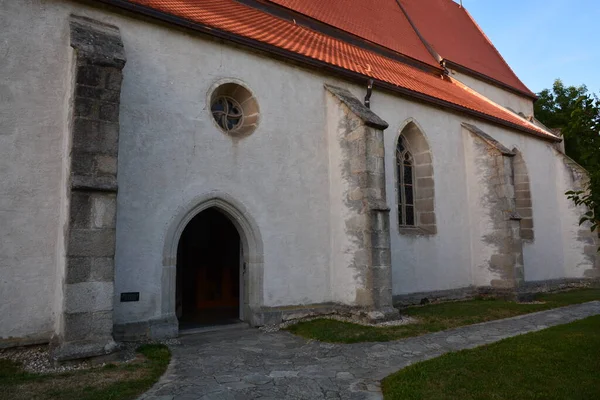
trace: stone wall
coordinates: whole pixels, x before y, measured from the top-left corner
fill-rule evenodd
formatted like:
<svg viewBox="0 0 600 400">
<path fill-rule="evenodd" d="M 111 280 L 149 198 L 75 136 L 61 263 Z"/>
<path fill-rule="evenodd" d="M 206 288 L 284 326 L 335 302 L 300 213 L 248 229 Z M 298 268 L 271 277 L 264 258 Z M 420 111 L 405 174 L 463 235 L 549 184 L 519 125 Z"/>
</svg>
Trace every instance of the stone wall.
<svg viewBox="0 0 600 400">
<path fill-rule="evenodd" d="M 117 199 L 117 166 L 119 131 L 119 103 L 123 68 L 125 64 L 124 48 L 118 28 L 83 17 L 72 16 L 70 21 L 71 31 L 71 46 L 75 49 L 76 61 L 76 81 L 73 105 L 73 119 L 70 192 L 70 213 L 65 280 L 63 288 L 64 301 L 54 357 L 60 360 L 93 356 L 111 351 L 115 346 L 112 338 L 113 322 L 114 270 Z"/>
<path fill-rule="evenodd" d="M 332 180 L 340 180 L 341 186 L 333 185 L 331 190 L 342 191 L 331 196 L 340 199 L 341 203 L 332 202 L 332 208 L 344 208 L 345 214 L 341 219 L 335 213 L 331 224 L 341 226 L 345 237 L 349 242 L 333 249 L 333 257 L 336 261 L 332 267 L 335 273 L 350 274 L 354 280 L 353 284 L 355 297 L 352 302 L 342 299 L 335 299 L 349 305 L 362 307 L 380 312 L 382 318 L 395 315 L 392 304 L 389 209 L 387 205 L 385 181 L 383 130 L 387 128 L 387 124 L 365 106 L 347 90 L 326 84 L 326 89 L 331 96 L 328 107 L 334 108 L 336 117 L 329 121 L 331 145 L 340 150 L 336 152 L 331 164 Z M 349 255 L 349 259 L 338 258 L 336 252 Z"/>
<path fill-rule="evenodd" d="M 513 165 L 514 187 L 515 195 L 516 211 L 521 218 L 520 227 L 520 234 L 522 239 L 528 241 L 534 241 L 534 228 L 532 203 L 529 176 L 523 156 L 516 148 L 511 151 L 515 154 L 512 161 Z"/>
<path fill-rule="evenodd" d="M 506 289 L 515 288 L 524 281 L 523 249 L 520 231 L 520 224 L 521 218 L 516 209 L 513 163 L 514 153 L 477 127 L 463 122 L 463 127 L 471 134 L 472 156 L 465 161 L 476 165 L 473 177 L 480 192 L 473 194 L 472 201 L 484 206 L 485 229 L 472 238 L 475 242 L 480 242 L 491 250 L 489 257 L 483 258 L 473 267 L 479 271 L 479 280 L 475 282 L 476 286 L 490 286 L 494 288 Z"/>
</svg>

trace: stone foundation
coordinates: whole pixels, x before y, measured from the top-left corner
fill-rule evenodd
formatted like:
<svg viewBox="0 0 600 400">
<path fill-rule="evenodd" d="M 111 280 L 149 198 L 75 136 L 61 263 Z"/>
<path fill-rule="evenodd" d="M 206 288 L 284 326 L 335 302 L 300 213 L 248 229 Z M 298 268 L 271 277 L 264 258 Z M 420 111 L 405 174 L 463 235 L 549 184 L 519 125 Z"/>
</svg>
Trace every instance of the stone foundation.
<svg viewBox="0 0 600 400">
<path fill-rule="evenodd" d="M 515 301 L 527 301 L 530 296 L 539 293 L 553 292 L 565 290 L 600 286 L 600 279 L 574 278 L 552 279 L 551 280 L 524 282 L 517 289 L 509 288 L 501 288 L 489 286 L 481 287 L 472 286 L 461 288 L 437 291 L 412 293 L 397 295 L 393 297 L 395 307 L 423 304 L 423 302 L 441 302 L 467 300 L 480 296 L 486 296 Z"/>
</svg>

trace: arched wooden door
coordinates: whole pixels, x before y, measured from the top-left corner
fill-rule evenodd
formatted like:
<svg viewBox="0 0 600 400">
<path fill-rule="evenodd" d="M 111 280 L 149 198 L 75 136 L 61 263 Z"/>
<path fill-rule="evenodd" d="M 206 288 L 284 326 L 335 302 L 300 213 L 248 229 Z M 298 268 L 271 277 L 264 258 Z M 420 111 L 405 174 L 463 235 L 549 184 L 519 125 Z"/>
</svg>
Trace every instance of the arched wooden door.
<svg viewBox="0 0 600 400">
<path fill-rule="evenodd" d="M 196 215 L 184 229 L 178 246 L 177 265 L 177 315 L 181 329 L 238 322 L 240 318 L 240 290 L 241 264 L 240 237 L 236 228 L 227 216 L 215 208 L 210 208 Z"/>
</svg>

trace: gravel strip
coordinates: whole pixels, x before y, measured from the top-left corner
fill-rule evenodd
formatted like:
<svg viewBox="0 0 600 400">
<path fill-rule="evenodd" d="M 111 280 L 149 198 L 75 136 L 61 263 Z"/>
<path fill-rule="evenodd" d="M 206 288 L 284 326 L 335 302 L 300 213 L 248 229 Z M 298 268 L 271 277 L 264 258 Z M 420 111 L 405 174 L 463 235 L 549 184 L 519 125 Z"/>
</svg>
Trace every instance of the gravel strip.
<svg viewBox="0 0 600 400">
<path fill-rule="evenodd" d="M 112 362 L 99 363 L 89 360 L 75 361 L 59 364 L 54 364 L 50 356 L 50 349 L 48 345 L 30 346 L 5 349 L 0 349 L 0 359 L 7 359 L 21 364 L 24 370 L 31 373 L 50 374 L 103 367 L 107 364 L 112 364 Z M 140 345 L 147 344 L 164 344 L 168 346 L 180 345 L 179 339 L 167 339 L 169 340 L 155 341 L 127 342 L 119 343 L 120 352 L 119 357 L 119 363 L 124 363 L 129 362 L 135 359 L 137 354 L 136 350 Z"/>
</svg>

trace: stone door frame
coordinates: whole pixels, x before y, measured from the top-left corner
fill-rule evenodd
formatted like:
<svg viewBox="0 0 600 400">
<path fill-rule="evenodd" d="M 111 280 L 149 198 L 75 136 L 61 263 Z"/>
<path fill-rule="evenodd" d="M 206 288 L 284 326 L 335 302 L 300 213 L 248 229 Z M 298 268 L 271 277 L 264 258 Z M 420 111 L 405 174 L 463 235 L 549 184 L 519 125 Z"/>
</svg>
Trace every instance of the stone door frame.
<svg viewBox="0 0 600 400">
<path fill-rule="evenodd" d="M 197 215 L 210 208 L 216 208 L 231 220 L 238 232 L 243 256 L 242 262 L 246 269 L 242 283 L 241 293 L 240 316 L 243 321 L 253 322 L 253 315 L 263 306 L 263 283 L 264 265 L 263 244 L 261 235 L 256 223 L 243 205 L 228 194 L 220 192 L 209 192 L 195 198 L 186 206 L 181 209 L 173 219 L 167 232 L 163 254 L 163 265 L 161 283 L 161 314 L 173 324 L 178 324 L 176 314 L 176 292 L 177 250 L 181 236 L 188 223 Z"/>
</svg>

